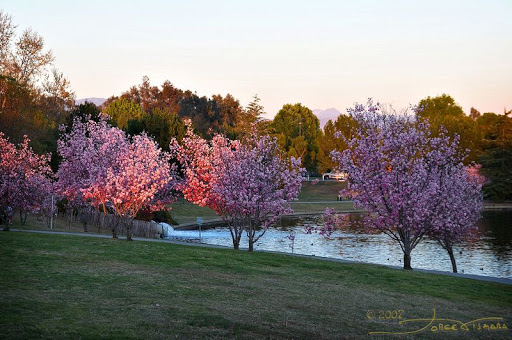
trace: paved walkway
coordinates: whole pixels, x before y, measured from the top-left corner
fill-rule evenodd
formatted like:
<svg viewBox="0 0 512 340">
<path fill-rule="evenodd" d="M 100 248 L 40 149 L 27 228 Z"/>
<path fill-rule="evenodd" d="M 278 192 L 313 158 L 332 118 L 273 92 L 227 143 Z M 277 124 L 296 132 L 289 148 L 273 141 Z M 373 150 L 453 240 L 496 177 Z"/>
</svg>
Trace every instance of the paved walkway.
<svg viewBox="0 0 512 340">
<path fill-rule="evenodd" d="M 512 279 L 467 274 L 455 273 L 434 270 L 414 269 L 416 271 L 420 272 L 458 277 L 505 284 L 512 285 Z M 107 235 L 91 233 L 65 232 L 60 231 L 30 230 L 10 229 L 14 232 L 21 232 L 45 234 L 52 234 L 89 237 L 104 238 L 112 238 L 112 235 Z M 131 237 L 136 241 L 152 242 L 167 243 L 201 247 L 212 248 L 233 249 L 230 247 L 200 243 L 195 243 L 174 241 L 159 239 L 150 239 L 138 237 Z M 293 254 L 284 252 L 272 251 L 256 251 L 258 252 L 262 252 L 283 255 L 285 255 L 335 262 L 357 264 L 361 264 L 362 262 L 353 261 L 316 256 L 312 255 Z M 386 265 L 382 265 L 390 268 L 401 269 L 402 267 Z M 126 239 L 126 236 L 119 236 L 119 239 Z"/>
</svg>

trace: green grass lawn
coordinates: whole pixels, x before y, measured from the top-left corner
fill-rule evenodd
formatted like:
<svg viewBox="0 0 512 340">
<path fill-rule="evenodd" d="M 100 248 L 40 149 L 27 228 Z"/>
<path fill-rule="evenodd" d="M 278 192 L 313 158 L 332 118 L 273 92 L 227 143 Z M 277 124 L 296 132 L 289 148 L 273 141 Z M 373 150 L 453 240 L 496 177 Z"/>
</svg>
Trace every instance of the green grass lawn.
<svg viewBox="0 0 512 340">
<path fill-rule="evenodd" d="M 330 180 L 324 181 L 321 180 L 315 184 L 310 181 L 303 182 L 302 185 L 301 191 L 299 195 L 299 201 L 336 201 L 338 194 L 340 190 L 346 188 L 346 182 L 342 182 Z"/>
<path fill-rule="evenodd" d="M 353 203 L 345 201 L 335 201 L 327 203 L 321 202 L 317 203 L 313 202 L 308 203 L 299 201 L 297 202 L 292 202 L 291 206 L 293 209 L 294 213 L 323 213 L 327 207 L 335 209 L 340 212 L 353 211 L 357 211 L 353 207 Z"/>
<path fill-rule="evenodd" d="M 171 205 L 173 218 L 177 223 L 181 224 L 192 223 L 196 223 L 197 217 L 201 217 L 205 220 L 218 219 L 218 215 L 214 211 L 207 207 L 201 207 L 187 201 L 183 199 L 179 199 L 179 200 Z"/>
<path fill-rule="evenodd" d="M 316 213 L 325 211 L 325 207 L 331 207 L 337 209 L 352 210 L 352 202 L 339 202 L 336 200 L 340 190 L 346 186 L 347 183 L 335 181 L 320 181 L 314 185 L 312 182 L 303 182 L 298 201 L 294 201 L 292 205 L 294 212 L 303 213 Z M 210 209 L 205 207 L 200 207 L 180 198 L 177 202 L 171 205 L 174 218 L 180 224 L 196 222 L 197 217 L 203 217 L 204 220 L 215 219 L 219 217 Z M 306 202 L 330 202 L 328 203 L 318 203 L 310 204 Z"/>
<path fill-rule="evenodd" d="M 512 286 L 363 264 L 349 264 L 281 255 L 159 243 L 90 238 L 75 236 L 33 234 L 18 232 L 0 232 L 0 258 L 2 265 L 0 272 L 0 338 L 23 339 L 36 338 L 59 339 L 133 338 L 222 339 L 409 339 L 416 338 L 439 339 L 504 339 L 512 336 Z M 386 315 L 400 315 L 403 319 L 432 318 L 434 307 L 438 318 L 459 320 L 465 322 L 486 317 L 501 317 L 510 330 L 471 330 L 432 332 L 431 328 L 415 335 L 367 335 L 373 331 L 415 331 L 426 325 L 426 321 L 398 326 L 398 319 L 385 319 Z M 437 320 L 434 324 L 455 323 Z"/>
</svg>

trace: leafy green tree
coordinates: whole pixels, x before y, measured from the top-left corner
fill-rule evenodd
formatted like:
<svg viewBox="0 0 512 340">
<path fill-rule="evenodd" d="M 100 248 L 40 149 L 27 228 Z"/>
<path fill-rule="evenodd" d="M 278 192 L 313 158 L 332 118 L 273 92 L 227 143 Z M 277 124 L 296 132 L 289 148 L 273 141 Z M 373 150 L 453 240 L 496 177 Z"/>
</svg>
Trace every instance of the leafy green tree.
<svg viewBox="0 0 512 340">
<path fill-rule="evenodd" d="M 319 120 L 310 109 L 299 103 L 295 104 L 285 104 L 282 108 L 276 115 L 271 125 L 274 135 L 275 133 L 285 151 L 289 151 L 293 144 L 293 140 L 301 135 L 307 143 L 307 152 L 302 162 L 308 171 L 315 173 L 317 172 L 316 165 L 316 160 L 311 158 L 313 150 L 316 154 L 318 151 L 318 139 L 321 133 Z"/>
<path fill-rule="evenodd" d="M 154 139 L 164 151 L 168 151 L 171 139 L 175 138 L 179 141 L 181 141 L 185 135 L 186 131 L 186 126 L 177 114 L 172 113 L 165 109 L 164 110 L 157 108 L 149 114 L 146 114 L 142 120 L 146 128 L 147 133 L 154 138 Z"/>
<path fill-rule="evenodd" d="M 260 103 L 261 99 L 259 98 L 257 94 L 253 95 L 253 99 L 248 105 L 245 111 L 249 121 L 252 123 L 256 123 L 265 113 L 264 108 Z"/>
<path fill-rule="evenodd" d="M 231 94 L 227 94 L 224 98 L 220 95 L 213 95 L 212 99 L 215 105 L 215 109 L 218 113 L 218 117 L 219 123 L 217 126 L 217 133 L 222 133 L 231 139 L 239 139 L 240 137 L 236 128 L 237 124 L 241 120 L 243 113 L 243 109 L 238 100 L 234 98 Z"/>
<path fill-rule="evenodd" d="M 33 117 L 35 111 L 37 110 L 36 99 L 31 90 L 26 84 L 22 84 L 12 77 L 4 75 L 0 75 L 0 130 L 8 136 L 13 143 L 18 144 L 23 141 L 23 135 L 28 135 L 32 129 Z"/>
<path fill-rule="evenodd" d="M 441 96 L 432 97 L 428 96 L 427 98 L 421 100 L 418 105 L 417 115 L 421 117 L 425 117 L 432 118 L 437 116 L 440 117 L 450 116 L 459 117 L 464 116 L 464 113 L 462 107 L 458 105 L 452 97 L 446 94 L 442 94 Z"/>
<path fill-rule="evenodd" d="M 12 16 L 0 10 L 0 74 L 6 75 L 15 79 L 21 84 L 28 85 L 33 88 L 37 87 L 36 85 L 45 74 L 45 70 L 47 66 L 51 65 L 54 60 L 53 53 L 49 50 L 45 50 L 44 38 L 30 28 L 24 30 L 20 36 L 16 38 L 16 25 L 13 23 Z"/>
<path fill-rule="evenodd" d="M 137 135 L 145 132 L 150 136 L 158 143 L 159 147 L 165 151 L 169 151 L 169 144 L 171 139 L 175 138 L 179 141 L 182 140 L 186 132 L 186 126 L 177 114 L 169 112 L 167 109 L 162 109 L 158 108 L 149 113 L 144 113 L 142 118 L 137 120 L 131 120 L 128 122 L 126 130 L 129 135 Z"/>
<path fill-rule="evenodd" d="M 212 135 L 212 131 L 219 130 L 219 113 L 216 109 L 216 105 L 215 102 L 205 96 L 200 97 L 196 94 L 186 90 L 185 96 L 180 102 L 180 107 L 179 116 L 183 118 L 187 118 L 191 120 L 193 126 L 196 133 L 198 133 L 201 137 L 206 138 Z"/>
<path fill-rule="evenodd" d="M 499 147 L 487 150 L 482 154 L 479 160 L 482 165 L 481 171 L 485 176 L 488 182 L 484 185 L 483 190 L 485 197 L 494 201 L 503 201 L 512 199 L 512 146 L 510 145 L 504 147 Z"/>
<path fill-rule="evenodd" d="M 66 132 L 68 133 L 71 131 L 74 119 L 79 119 L 83 123 L 89 120 L 93 120 L 94 121 L 99 122 L 102 114 L 99 108 L 93 103 L 87 102 L 79 105 L 74 108 L 66 118 Z"/>
<path fill-rule="evenodd" d="M 449 136 L 453 137 L 456 134 L 460 136 L 460 143 L 459 148 L 462 152 L 466 150 L 470 151 L 468 156 L 465 161 L 466 164 L 476 161 L 481 152 L 481 133 L 475 120 L 465 115 L 462 109 L 450 95 L 442 94 L 441 96 L 433 97 L 428 97 L 420 101 L 417 107 L 416 114 L 420 119 L 429 119 L 431 131 L 434 136 L 439 135 L 441 125 L 447 130 Z"/>
<path fill-rule="evenodd" d="M 139 120 L 143 117 L 143 112 L 140 105 L 135 101 L 124 98 L 119 98 L 109 103 L 104 110 L 104 113 L 108 114 L 113 125 L 125 130 L 128 126 L 128 121 L 133 120 Z"/>
<path fill-rule="evenodd" d="M 245 113 L 238 100 L 228 93 L 226 96 L 214 95 L 210 98 L 198 95 L 188 90 L 184 91 L 173 86 L 171 82 L 165 81 L 160 87 L 152 85 L 148 77 L 144 76 L 140 84 L 133 86 L 119 97 L 110 97 L 103 105 L 104 111 L 112 117 L 112 123 L 126 130 L 128 129 L 133 132 L 146 129 L 141 118 L 145 113 L 150 114 L 160 110 L 178 115 L 182 118 L 190 119 L 195 131 L 204 138 L 209 138 L 216 133 L 220 133 L 232 138 L 239 138 L 241 134 L 238 128 L 239 123 L 243 120 Z M 129 103 L 128 111 L 120 109 L 119 104 L 126 105 Z M 129 121 L 133 121 L 130 127 L 128 127 Z"/>
<path fill-rule="evenodd" d="M 70 89 L 70 83 L 61 73 L 54 69 L 49 72 L 48 70 L 54 59 L 52 52 L 46 48 L 43 37 L 31 29 L 24 30 L 20 35 L 16 34 L 16 27 L 10 15 L 0 10 L 0 129 L 15 143 L 22 143 L 25 134 L 31 138 L 31 146 L 36 153 L 56 153 L 58 126 L 64 122 L 70 110 L 74 105 L 74 94 Z"/>
<path fill-rule="evenodd" d="M 340 152 L 344 150 L 348 147 L 343 138 L 336 138 L 336 132 L 339 132 L 347 138 L 351 137 L 357 126 L 356 121 L 350 116 L 341 114 L 335 121 L 330 120 L 325 124 L 323 132 L 319 138 L 319 151 L 316 157 L 318 162 L 318 171 L 321 173 L 334 170 L 338 163 L 332 160 L 331 152 L 335 150 Z"/>
<path fill-rule="evenodd" d="M 290 150 L 293 149 L 296 154 L 297 157 L 301 157 L 303 159 L 306 154 L 308 151 L 308 145 L 306 140 L 304 136 L 299 136 L 293 139 L 292 140 Z M 289 155 L 292 156 L 296 156 L 294 155 Z"/>
<path fill-rule="evenodd" d="M 256 93 L 253 98 L 253 99 L 248 105 L 241 113 L 237 122 L 235 129 L 238 139 L 242 139 L 245 137 L 249 137 L 252 133 L 254 129 L 257 134 L 261 135 L 265 134 L 266 130 L 265 121 L 262 117 L 265 113 L 264 108 L 260 103 L 260 99 Z"/>
<path fill-rule="evenodd" d="M 150 112 L 158 108 L 163 110 L 166 109 L 170 112 L 177 113 L 180 111 L 180 107 L 179 103 L 184 97 L 184 92 L 181 90 L 173 86 L 171 82 L 167 80 L 162 84 L 160 88 L 157 86 L 151 85 L 149 78 L 144 76 L 141 84 L 133 86 L 127 91 L 123 92 L 121 96 L 119 97 L 114 96 L 109 98 L 102 106 L 107 107 L 112 102 L 121 98 L 135 102 L 140 105 L 141 109 L 146 112 Z"/>
<path fill-rule="evenodd" d="M 483 136 L 483 152 L 478 161 L 483 165 L 481 170 L 488 180 L 482 189 L 487 198 L 497 201 L 502 201 L 508 199 L 512 199 L 512 118 L 502 115 L 497 115 L 493 113 L 485 113 L 476 119 Z"/>
<path fill-rule="evenodd" d="M 478 110 L 473 107 L 471 107 L 470 112 L 470 117 L 475 120 L 479 117 L 481 116 L 481 114 Z"/>
</svg>

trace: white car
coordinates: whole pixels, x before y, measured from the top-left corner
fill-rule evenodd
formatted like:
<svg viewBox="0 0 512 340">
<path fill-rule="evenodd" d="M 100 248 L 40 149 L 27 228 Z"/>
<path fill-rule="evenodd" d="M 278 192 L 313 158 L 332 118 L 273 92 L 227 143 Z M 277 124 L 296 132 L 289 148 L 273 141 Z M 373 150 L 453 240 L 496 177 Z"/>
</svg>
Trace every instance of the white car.
<svg viewBox="0 0 512 340">
<path fill-rule="evenodd" d="M 329 172 L 331 173 L 327 173 L 323 174 L 323 178 L 325 179 L 326 177 L 330 179 L 333 179 L 343 181 L 347 179 L 348 178 L 348 174 L 341 172 Z"/>
</svg>

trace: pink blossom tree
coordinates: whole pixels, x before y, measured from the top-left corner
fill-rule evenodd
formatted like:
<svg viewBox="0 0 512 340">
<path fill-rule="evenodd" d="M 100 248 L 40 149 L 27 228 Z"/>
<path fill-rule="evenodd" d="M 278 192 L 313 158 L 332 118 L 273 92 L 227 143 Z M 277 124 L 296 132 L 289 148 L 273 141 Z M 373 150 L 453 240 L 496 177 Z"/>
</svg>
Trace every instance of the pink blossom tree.
<svg viewBox="0 0 512 340">
<path fill-rule="evenodd" d="M 475 224 L 480 217 L 480 212 L 482 208 L 482 198 L 481 189 L 484 179 L 478 172 L 478 166 L 465 167 L 460 163 L 444 169 L 439 173 L 437 178 L 439 187 L 438 202 L 435 206 L 430 224 L 429 236 L 434 239 L 448 252 L 451 261 L 453 273 L 457 273 L 457 267 L 453 249 L 454 245 L 466 239 L 472 235 L 476 228 Z"/>
<path fill-rule="evenodd" d="M 106 193 L 106 200 L 111 202 L 115 213 L 121 220 L 127 232 L 127 240 L 132 241 L 131 230 L 134 218 L 142 208 L 147 207 L 152 211 L 159 210 L 172 201 L 171 191 L 174 186 L 174 179 L 173 170 L 169 164 L 170 155 L 160 149 L 155 141 L 146 135 L 142 134 L 134 137 L 132 142 L 124 149 L 120 153 L 115 165 L 107 170 L 106 185 L 104 189 Z"/>
<path fill-rule="evenodd" d="M 220 162 L 216 169 L 212 190 L 215 195 L 222 198 L 222 211 L 217 212 L 224 220 L 242 224 L 248 238 L 249 251 L 253 251 L 254 245 L 265 233 L 268 227 L 274 223 L 281 215 L 293 212 L 289 202 L 297 199 L 305 171 L 300 165 L 300 159 L 282 157 L 276 140 L 266 136 L 260 137 L 253 135 L 250 141 L 245 142 L 234 149 L 220 148 L 216 154 Z"/>
<path fill-rule="evenodd" d="M 57 191 L 60 197 L 67 198 L 73 208 L 82 208 L 88 206 L 101 206 L 104 214 L 108 214 L 107 207 L 109 203 L 106 190 L 108 170 L 114 167 L 122 150 L 127 149 L 129 144 L 123 131 L 111 126 L 105 121 L 96 122 L 91 120 L 83 122 L 77 118 L 69 131 L 65 133 L 65 127 L 61 128 L 62 133 L 58 143 L 58 151 L 62 159 L 57 176 Z M 117 227 L 113 224 L 111 228 L 114 238 L 117 238 Z"/>
<path fill-rule="evenodd" d="M 184 198 L 191 202 L 200 206 L 206 206 L 211 208 L 215 211 L 223 209 L 220 205 L 222 200 L 212 190 L 215 179 L 214 176 L 220 163 L 220 159 L 215 155 L 223 152 L 219 151 L 224 148 L 226 153 L 235 148 L 240 144 L 236 141 L 232 141 L 220 135 L 215 135 L 210 143 L 196 134 L 195 135 L 189 123 L 186 135 L 181 144 L 175 139 L 171 140 L 170 150 L 171 154 L 181 166 L 184 178 L 177 186 L 178 190 L 183 194 Z"/>
<path fill-rule="evenodd" d="M 447 180 L 445 185 L 440 185 L 440 178 L 447 173 L 456 173 L 453 169 L 461 166 L 463 157 L 458 149 L 458 137 L 450 139 L 442 130 L 439 137 L 433 137 L 429 134 L 428 121 L 417 122 L 409 115 L 386 115 L 381 112 L 380 105 L 369 100 L 367 105 L 356 104 L 349 112 L 358 123 L 359 127 L 352 137 L 347 141 L 348 148 L 342 153 L 334 152 L 333 157 L 339 164 L 340 169 L 349 174 L 348 187 L 341 193 L 347 196 L 351 196 L 355 205 L 368 211 L 365 223 L 371 228 L 384 233 L 398 243 L 403 253 L 404 269 L 411 269 L 411 252 L 434 227 L 433 221 L 437 218 L 436 214 L 440 205 L 446 202 L 440 198 L 450 190 L 450 184 Z M 437 225 L 451 226 L 438 220 Z M 447 213 L 444 218 L 457 218 Z"/>
<path fill-rule="evenodd" d="M 215 135 L 210 143 L 195 135 L 190 130 L 180 146 L 175 140 L 170 149 L 183 167 L 184 179 L 180 187 L 186 199 L 201 206 L 208 206 L 224 220 L 230 229 L 234 249 L 238 249 L 243 232 L 247 234 L 249 242 L 249 251 L 254 250 L 254 245 L 264 234 L 267 228 L 282 214 L 292 212 L 289 201 L 297 198 L 301 185 L 304 169 L 300 168 L 300 160 L 284 158 L 279 150 L 276 140 L 266 136 L 262 137 L 254 136 L 245 143 L 230 140 L 220 135 Z"/>
<path fill-rule="evenodd" d="M 14 209 L 18 209 L 20 213 L 21 223 L 24 224 L 27 211 L 37 211 L 41 206 L 45 198 L 51 190 L 51 178 L 53 173 L 49 165 L 50 155 L 39 155 L 35 154 L 29 145 L 30 140 L 25 135 L 23 142 L 16 146 L 9 142 L 2 132 L 0 132 L 0 203 Z M 9 229 L 8 224 L 5 229 Z"/>
<path fill-rule="evenodd" d="M 111 126 L 104 121 L 96 122 L 91 120 L 85 123 L 76 119 L 70 132 L 64 134 L 59 141 L 59 152 L 63 159 L 58 174 L 59 181 L 58 186 L 61 194 L 71 200 L 89 204 L 95 206 L 102 206 L 105 214 L 107 206 L 111 206 L 117 218 L 111 226 L 113 237 L 117 239 L 117 223 L 121 223 L 126 227 L 128 240 L 132 240 L 131 229 L 133 219 L 143 207 L 160 208 L 172 200 L 172 191 L 174 187 L 174 175 L 169 163 L 169 154 L 162 151 L 153 140 L 144 134 L 135 137 L 131 140 L 119 129 Z"/>
</svg>

